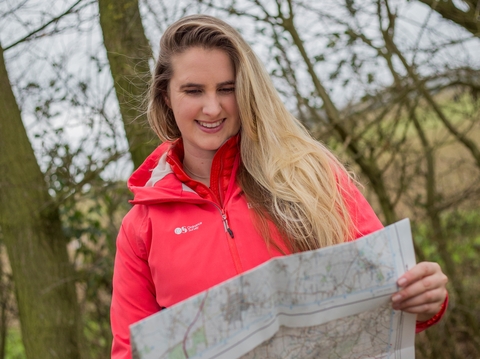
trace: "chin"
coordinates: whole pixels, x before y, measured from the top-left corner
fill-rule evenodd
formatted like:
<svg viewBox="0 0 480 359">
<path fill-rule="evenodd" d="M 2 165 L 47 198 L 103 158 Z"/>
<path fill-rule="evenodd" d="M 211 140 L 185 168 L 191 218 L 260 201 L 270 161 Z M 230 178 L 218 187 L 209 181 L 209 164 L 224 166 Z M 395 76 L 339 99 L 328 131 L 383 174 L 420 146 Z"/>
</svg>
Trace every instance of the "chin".
<svg viewBox="0 0 480 359">
<path fill-rule="evenodd" d="M 211 151 L 215 151 L 219 149 L 230 137 L 226 137 L 225 139 L 212 141 L 213 142 L 205 143 L 205 145 L 201 147 L 205 150 Z"/>
</svg>

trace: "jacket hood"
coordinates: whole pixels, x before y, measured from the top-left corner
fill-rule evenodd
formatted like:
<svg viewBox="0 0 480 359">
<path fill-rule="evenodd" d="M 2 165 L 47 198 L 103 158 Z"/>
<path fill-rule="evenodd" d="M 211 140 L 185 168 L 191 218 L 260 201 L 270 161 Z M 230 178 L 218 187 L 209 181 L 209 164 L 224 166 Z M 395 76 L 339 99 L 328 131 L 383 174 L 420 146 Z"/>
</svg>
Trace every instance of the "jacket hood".
<svg viewBox="0 0 480 359">
<path fill-rule="evenodd" d="M 134 195 L 134 199 L 130 202 L 133 204 L 150 204 L 162 202 L 181 196 L 182 188 L 182 184 L 175 180 L 168 181 L 168 177 L 174 177 L 171 166 L 165 161 L 169 150 L 175 142 L 164 142 L 153 151 L 146 159 L 139 168 L 134 171 L 127 183 L 129 189 Z M 157 182 L 164 179 L 168 182 L 161 186 L 157 185 Z"/>
<path fill-rule="evenodd" d="M 164 142 L 155 149 L 145 160 L 132 174 L 129 179 L 127 183 L 129 189 L 135 194 L 136 189 L 140 187 L 144 187 L 150 179 L 153 171 L 157 166 L 162 155 L 167 152 L 172 143 L 170 142 Z"/>
<path fill-rule="evenodd" d="M 211 199 L 212 191 L 206 186 L 193 180 L 184 173 L 182 164 L 184 155 L 183 142 L 181 138 L 173 142 L 164 142 L 151 153 L 138 169 L 134 171 L 127 183 L 129 190 L 134 193 L 134 198 L 130 203 L 135 204 L 152 204 L 173 201 L 190 201 L 195 200 L 202 201 L 198 196 L 218 202 L 219 195 L 218 191 L 225 191 L 233 171 L 236 172 L 240 161 L 239 150 L 239 134 L 227 140 L 217 151 L 213 160 L 211 176 L 216 185 L 214 191 L 218 195 Z"/>
</svg>

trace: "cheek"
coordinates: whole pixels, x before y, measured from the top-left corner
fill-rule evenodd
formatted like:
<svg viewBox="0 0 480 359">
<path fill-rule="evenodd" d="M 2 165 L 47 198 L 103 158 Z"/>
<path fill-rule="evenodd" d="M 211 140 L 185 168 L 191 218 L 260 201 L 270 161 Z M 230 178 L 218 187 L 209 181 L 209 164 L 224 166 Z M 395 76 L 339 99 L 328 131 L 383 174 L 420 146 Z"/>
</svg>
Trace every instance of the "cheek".
<svg viewBox="0 0 480 359">
<path fill-rule="evenodd" d="M 193 134 L 192 130 L 193 131 L 196 131 L 196 125 L 197 127 L 195 120 L 198 118 L 197 113 L 187 109 L 185 110 L 180 110 L 178 113 L 174 114 L 175 118 L 175 121 L 183 137 L 184 136 L 189 136 L 189 134 Z"/>
<path fill-rule="evenodd" d="M 233 99 L 229 99 L 228 104 L 228 111 L 232 114 L 236 114 L 238 118 L 238 104 L 235 97 L 231 98 Z"/>
<path fill-rule="evenodd" d="M 196 102 L 186 99 L 181 99 L 174 102 L 173 105 L 172 110 L 174 114 L 176 121 L 182 121 L 191 120 L 195 118 L 198 111 L 197 107 L 199 106 L 194 103 Z"/>
</svg>

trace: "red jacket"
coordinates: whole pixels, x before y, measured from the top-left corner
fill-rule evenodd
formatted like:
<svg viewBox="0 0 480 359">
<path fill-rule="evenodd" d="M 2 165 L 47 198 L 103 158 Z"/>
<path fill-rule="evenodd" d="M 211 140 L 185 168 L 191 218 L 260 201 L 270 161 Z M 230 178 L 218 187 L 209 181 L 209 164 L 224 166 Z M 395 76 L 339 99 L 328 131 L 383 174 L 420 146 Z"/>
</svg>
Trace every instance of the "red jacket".
<svg viewBox="0 0 480 359">
<path fill-rule="evenodd" d="M 189 178 L 182 169 L 183 143 L 179 140 L 173 143 L 165 143 L 158 147 L 131 177 L 128 184 L 134 194 L 133 207 L 124 218 L 118 237 L 113 282 L 113 292 L 111 308 L 111 320 L 113 335 L 112 359 L 131 358 L 129 339 L 129 325 L 254 267 L 274 257 L 283 255 L 273 247 L 268 248 L 252 223 L 250 207 L 235 180 L 240 160 L 238 136 L 230 138 L 217 152 L 212 163 L 210 188 Z M 356 238 L 375 231 L 383 227 L 368 203 L 352 183 L 350 187 L 352 197 L 346 202 L 353 221 L 357 229 Z M 272 225 L 273 239 L 279 237 Z"/>
</svg>

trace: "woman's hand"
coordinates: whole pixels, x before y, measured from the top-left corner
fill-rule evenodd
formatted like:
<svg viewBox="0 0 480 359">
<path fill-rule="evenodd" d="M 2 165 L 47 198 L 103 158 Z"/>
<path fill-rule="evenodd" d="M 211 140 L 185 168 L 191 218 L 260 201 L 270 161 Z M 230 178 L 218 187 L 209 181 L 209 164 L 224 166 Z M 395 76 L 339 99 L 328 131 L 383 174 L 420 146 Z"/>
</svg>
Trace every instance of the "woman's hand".
<svg viewBox="0 0 480 359">
<path fill-rule="evenodd" d="M 439 265 L 433 262 L 420 262 L 398 279 L 397 284 L 401 289 L 391 297 L 393 309 L 405 311 L 409 313 L 417 314 L 417 321 L 423 321 L 428 320 L 438 313 L 447 296 L 446 284 L 448 280 L 447 276 L 443 273 Z"/>
</svg>

